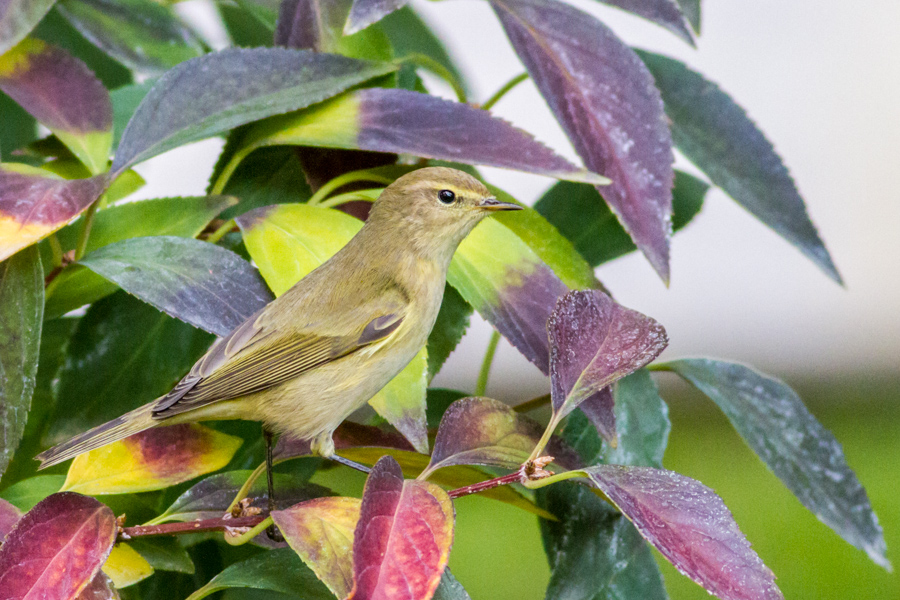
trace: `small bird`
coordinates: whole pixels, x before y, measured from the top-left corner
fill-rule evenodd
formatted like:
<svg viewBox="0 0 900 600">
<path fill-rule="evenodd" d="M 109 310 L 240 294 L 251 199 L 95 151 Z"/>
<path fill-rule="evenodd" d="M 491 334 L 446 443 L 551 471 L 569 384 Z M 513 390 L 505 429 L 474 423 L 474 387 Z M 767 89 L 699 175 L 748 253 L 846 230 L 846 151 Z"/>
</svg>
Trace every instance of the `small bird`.
<svg viewBox="0 0 900 600">
<path fill-rule="evenodd" d="M 521 209 L 518 205 L 498 201 L 482 183 L 462 171 L 434 166 L 413 171 L 388 186 L 373 205 L 365 225 L 339 252 L 224 337 L 219 339 L 167 395 L 37 455 L 44 468 L 153 427 L 207 420 L 242 419 L 262 421 L 267 445 L 267 463 L 270 468 L 273 436 L 284 432 L 310 442 L 313 453 L 349 464 L 335 455 L 332 433 L 345 418 L 363 405 L 408 364 L 426 342 L 440 308 L 449 263 L 458 245 L 483 218 L 496 211 Z"/>
</svg>

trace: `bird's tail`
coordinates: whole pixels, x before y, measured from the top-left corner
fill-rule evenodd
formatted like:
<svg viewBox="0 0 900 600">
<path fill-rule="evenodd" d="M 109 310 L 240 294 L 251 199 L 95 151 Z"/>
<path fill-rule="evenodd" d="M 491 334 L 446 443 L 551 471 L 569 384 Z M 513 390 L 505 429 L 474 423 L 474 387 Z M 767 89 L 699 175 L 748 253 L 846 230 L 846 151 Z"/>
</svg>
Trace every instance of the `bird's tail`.
<svg viewBox="0 0 900 600">
<path fill-rule="evenodd" d="M 125 438 L 150 428 L 159 423 L 152 416 L 153 403 L 150 403 L 74 437 L 67 441 L 57 445 L 38 455 L 34 458 L 41 461 L 40 469 L 54 465 L 86 452 Z"/>
</svg>

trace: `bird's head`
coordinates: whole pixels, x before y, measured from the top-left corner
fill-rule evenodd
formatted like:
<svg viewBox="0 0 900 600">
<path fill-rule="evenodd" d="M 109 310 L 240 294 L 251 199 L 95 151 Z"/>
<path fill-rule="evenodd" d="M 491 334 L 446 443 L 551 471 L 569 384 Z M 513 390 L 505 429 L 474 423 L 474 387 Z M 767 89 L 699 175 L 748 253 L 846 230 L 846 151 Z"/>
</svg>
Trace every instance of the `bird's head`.
<svg viewBox="0 0 900 600">
<path fill-rule="evenodd" d="M 385 226 L 386 231 L 392 231 L 425 252 L 451 255 L 461 241 L 482 219 L 497 211 L 522 209 L 518 205 L 497 200 L 484 184 L 468 174 L 458 170 L 444 167 L 430 167 L 416 170 L 399 178 L 385 189 L 373 206 L 368 221 Z"/>
</svg>

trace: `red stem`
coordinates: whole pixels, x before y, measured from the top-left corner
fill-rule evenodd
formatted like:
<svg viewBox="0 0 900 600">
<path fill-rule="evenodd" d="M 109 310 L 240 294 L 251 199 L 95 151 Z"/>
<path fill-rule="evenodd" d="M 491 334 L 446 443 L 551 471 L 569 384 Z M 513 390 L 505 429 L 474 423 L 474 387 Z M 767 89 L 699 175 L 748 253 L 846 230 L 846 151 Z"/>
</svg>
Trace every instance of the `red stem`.
<svg viewBox="0 0 900 600">
<path fill-rule="evenodd" d="M 510 474 L 452 490 L 448 492 L 449 498 L 457 498 L 477 493 L 500 486 L 520 482 L 523 476 L 520 470 Z"/>
<path fill-rule="evenodd" d="M 186 522 L 168 523 L 157 525 L 125 527 L 120 532 L 121 539 L 130 539 L 136 537 L 167 535 L 212 531 L 221 531 L 227 528 L 252 528 L 267 518 L 267 514 L 227 519 L 209 519 Z"/>
</svg>

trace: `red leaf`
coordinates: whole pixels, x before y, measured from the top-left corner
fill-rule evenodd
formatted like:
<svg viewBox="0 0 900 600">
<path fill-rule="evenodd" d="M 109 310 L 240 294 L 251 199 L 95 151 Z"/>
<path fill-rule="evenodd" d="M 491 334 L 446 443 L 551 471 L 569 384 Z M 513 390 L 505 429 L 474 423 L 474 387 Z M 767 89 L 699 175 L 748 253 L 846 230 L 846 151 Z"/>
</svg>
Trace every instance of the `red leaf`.
<svg viewBox="0 0 900 600">
<path fill-rule="evenodd" d="M 354 536 L 353 556 L 354 560 L 354 588 L 349 597 L 355 600 L 428 600 L 433 596 L 447 563 L 453 535 L 454 514 L 451 500 L 441 488 L 427 482 L 403 479 L 400 467 L 392 457 L 384 457 L 376 463 L 366 483 L 358 522 Z"/>
<path fill-rule="evenodd" d="M 15 600 L 27 598 L 44 598 L 56 600 L 68 600 L 74 598 L 94 579 L 112 548 L 117 529 L 115 516 L 108 507 L 91 498 L 74 493 L 62 492 L 50 496 L 39 503 L 18 522 L 0 549 L 0 585 L 4 600 Z"/>
<path fill-rule="evenodd" d="M 774 576 L 752 549 L 723 502 L 712 490 L 697 481 L 673 472 L 654 468 L 599 465 L 584 469 L 593 484 L 603 492 L 636 527 L 641 534 L 684 574 L 723 600 L 776 600 L 784 598 L 774 582 Z"/>
<path fill-rule="evenodd" d="M 76 600 L 119 600 L 120 596 L 114 587 L 111 581 L 104 573 L 100 572 L 94 578 L 81 592 L 78 596 Z"/>
<path fill-rule="evenodd" d="M 613 179 L 613 184 L 599 189 L 637 245 L 666 282 L 669 278 L 669 238 L 671 234 L 672 188 L 674 179 L 671 136 L 665 118 L 661 97 L 648 70 L 635 53 L 595 18 L 568 5 L 550 0 L 497 0 L 492 3 L 512 44 L 587 168 Z"/>
</svg>

